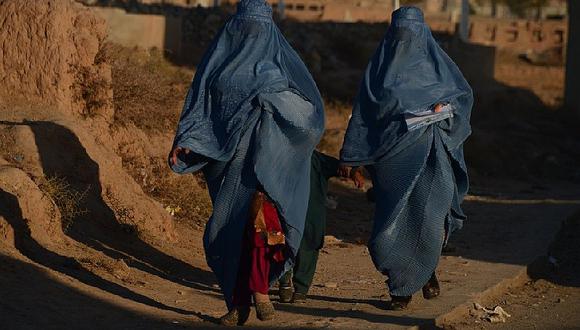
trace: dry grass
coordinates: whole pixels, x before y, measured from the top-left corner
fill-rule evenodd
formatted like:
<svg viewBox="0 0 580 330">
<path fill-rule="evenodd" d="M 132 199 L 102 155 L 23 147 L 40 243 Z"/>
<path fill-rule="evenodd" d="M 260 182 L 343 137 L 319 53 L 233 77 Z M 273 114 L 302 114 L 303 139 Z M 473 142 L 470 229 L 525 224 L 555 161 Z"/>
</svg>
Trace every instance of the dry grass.
<svg viewBox="0 0 580 330">
<path fill-rule="evenodd" d="M 63 231 L 67 232 L 73 222 L 77 217 L 88 213 L 88 210 L 81 208 L 81 206 L 85 198 L 90 187 L 88 187 L 83 191 L 76 191 L 64 178 L 58 177 L 46 177 L 41 179 L 39 187 L 43 193 L 51 199 L 59 209 L 61 217 Z"/>
<path fill-rule="evenodd" d="M 75 78 L 74 93 L 73 97 L 76 102 L 79 102 L 84 104 L 82 115 L 85 117 L 92 118 L 101 115 L 102 109 L 110 106 L 110 102 L 108 92 L 111 89 L 110 82 L 94 72 L 90 67 L 79 67 L 73 70 L 76 74 Z"/>
<path fill-rule="evenodd" d="M 115 123 L 119 125 L 130 123 L 146 131 L 161 131 L 172 130 L 176 126 L 181 109 L 182 103 L 192 78 L 194 72 L 173 65 L 165 59 L 162 52 L 154 49 L 148 51 L 144 50 L 128 48 L 113 44 L 107 44 L 103 51 L 103 56 L 112 67 L 113 101 L 115 112 Z"/>
<path fill-rule="evenodd" d="M 162 53 L 156 50 L 144 50 L 129 48 L 109 43 L 103 53 L 112 66 L 115 115 L 115 125 L 126 126 L 131 123 L 150 136 L 174 131 L 186 93 L 194 73 L 190 70 L 175 66 L 165 59 Z M 171 210 L 177 210 L 174 215 L 176 220 L 195 225 L 203 225 L 211 214 L 211 203 L 201 174 L 180 176 L 171 173 L 165 161 L 165 154 L 148 157 L 139 152 L 120 152 L 124 167 L 145 192 Z M 115 207 L 117 215 L 131 223 L 131 212 L 120 207 Z"/>
<path fill-rule="evenodd" d="M 205 184 L 201 183 L 200 176 L 191 175 L 179 176 L 172 174 L 167 174 L 161 177 L 152 194 L 157 200 L 161 201 L 168 211 L 175 210 L 174 218 L 178 221 L 186 222 L 198 226 L 203 226 L 212 213 L 212 205 Z"/>
<path fill-rule="evenodd" d="M 16 141 L 13 135 L 5 128 L 0 128 L 0 157 L 4 158 L 7 162 L 12 163 L 19 159 L 21 156 L 16 153 L 14 149 L 15 145 L 16 145 Z"/>
<path fill-rule="evenodd" d="M 165 162 L 165 158 L 148 159 L 149 165 L 143 166 L 140 160 L 131 158 L 126 155 L 120 155 L 125 158 L 123 160 L 124 165 L 132 176 L 141 186 L 144 191 L 163 205 L 169 211 L 174 209 L 174 218 L 179 221 L 197 226 L 202 226 L 207 220 L 212 212 L 211 201 L 207 191 L 205 182 L 201 173 L 197 173 L 193 175 L 179 175 L 172 173 Z"/>
</svg>

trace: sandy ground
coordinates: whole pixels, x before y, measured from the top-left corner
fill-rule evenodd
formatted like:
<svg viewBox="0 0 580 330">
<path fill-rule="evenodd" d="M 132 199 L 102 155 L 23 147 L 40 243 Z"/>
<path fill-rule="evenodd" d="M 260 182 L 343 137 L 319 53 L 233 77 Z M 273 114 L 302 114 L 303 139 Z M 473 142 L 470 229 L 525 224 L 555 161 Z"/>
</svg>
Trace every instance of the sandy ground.
<svg viewBox="0 0 580 330">
<path fill-rule="evenodd" d="M 436 300 L 426 302 L 418 295 L 407 312 L 392 312 L 384 310 L 388 297 L 383 278 L 373 267 L 364 243 L 368 236 L 373 205 L 366 201 L 364 194 L 341 182 L 333 182 L 330 193 L 338 198 L 339 208 L 330 211 L 327 244 L 323 250 L 309 301 L 303 304 L 276 304 L 279 313 L 275 321 L 261 323 L 253 315 L 247 325 L 259 327 L 312 328 L 374 328 L 397 329 L 416 325 L 433 326 L 437 317 L 470 300 L 476 294 L 517 273 L 537 255 L 541 255 L 565 218 L 580 206 L 577 196 L 578 186 L 563 183 L 548 187 L 515 183 L 486 187 L 474 187 L 464 206 L 469 218 L 463 231 L 453 238 L 457 251 L 442 258 L 438 271 L 444 294 Z M 82 329 L 120 329 L 208 327 L 226 310 L 213 276 L 205 264 L 201 247 L 201 230 L 180 223 L 180 240 L 176 243 L 143 243 L 155 254 L 144 256 L 117 245 L 118 258 L 116 263 L 82 256 L 95 254 L 87 245 L 56 252 L 27 238 L 14 249 L 0 249 L 0 312 L 0 324 L 7 329 L 57 329 L 71 327 Z M 576 319 L 570 317 L 580 296 L 578 288 L 536 282 L 525 287 L 521 293 L 508 292 L 510 304 L 506 309 L 514 315 L 506 325 L 524 328 L 530 323 L 528 304 L 542 303 L 531 309 L 539 319 L 557 310 L 568 326 L 580 326 Z M 463 324 L 478 327 L 486 324 L 476 320 L 464 320 Z M 516 297 L 525 297 L 525 301 L 519 304 Z M 561 324 L 550 317 L 552 324 Z"/>
</svg>

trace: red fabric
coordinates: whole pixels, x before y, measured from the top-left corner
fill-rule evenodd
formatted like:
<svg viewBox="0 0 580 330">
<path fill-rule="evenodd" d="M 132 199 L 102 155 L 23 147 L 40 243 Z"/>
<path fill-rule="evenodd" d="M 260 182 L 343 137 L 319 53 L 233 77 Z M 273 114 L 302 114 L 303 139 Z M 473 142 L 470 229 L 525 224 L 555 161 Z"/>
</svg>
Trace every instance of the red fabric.
<svg viewBox="0 0 580 330">
<path fill-rule="evenodd" d="M 284 260 L 281 245 L 269 246 L 263 232 L 256 232 L 253 222 L 248 221 L 244 238 L 236 287 L 234 291 L 233 304 L 237 306 L 251 304 L 251 297 L 254 292 L 264 294 L 268 294 L 269 288 L 269 277 L 270 267 L 272 262 L 280 262 Z M 271 202 L 264 201 L 262 208 L 266 225 L 268 231 L 281 231 L 281 226 L 276 208 Z"/>
</svg>

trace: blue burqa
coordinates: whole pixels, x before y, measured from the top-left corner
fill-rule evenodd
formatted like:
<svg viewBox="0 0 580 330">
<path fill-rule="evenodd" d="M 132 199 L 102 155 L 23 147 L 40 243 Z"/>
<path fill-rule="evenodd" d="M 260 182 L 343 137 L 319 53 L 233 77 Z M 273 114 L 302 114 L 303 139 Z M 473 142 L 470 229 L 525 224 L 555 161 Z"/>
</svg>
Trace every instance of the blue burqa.
<svg viewBox="0 0 580 330">
<path fill-rule="evenodd" d="M 286 269 L 290 268 L 301 241 L 309 195 L 310 157 L 324 130 L 324 117 L 322 100 L 314 81 L 300 58 L 287 42 L 272 20 L 272 8 L 263 0 L 242 0 L 235 15 L 229 19 L 206 52 L 198 68 L 184 104 L 173 147 L 182 147 L 192 151 L 189 155 L 182 154 L 172 169 L 179 174 L 203 170 L 213 205 L 213 213 L 206 226 L 204 237 L 204 246 L 208 264 L 217 278 L 230 308 L 238 270 L 243 235 L 248 217 L 250 201 L 259 183 L 277 208 L 286 237 L 286 265 L 275 265 L 270 274 L 272 282 Z"/>
<path fill-rule="evenodd" d="M 469 122 L 473 99 L 471 89 L 458 68 L 438 45 L 424 21 L 422 11 L 413 7 L 403 7 L 393 13 L 390 27 L 367 67 L 353 110 L 341 152 L 341 162 L 354 166 L 365 165 L 372 177 L 377 202 L 369 248 L 373 262 L 378 270 L 387 275 L 390 294 L 397 296 L 411 296 L 426 283 L 436 268 L 445 236 L 460 228 L 465 217 L 460 206 L 468 188 L 468 179 L 463 154 L 463 144 L 471 131 Z M 454 116 L 411 130 L 405 124 L 405 113 L 418 113 L 431 109 L 436 103 L 449 104 Z"/>
</svg>

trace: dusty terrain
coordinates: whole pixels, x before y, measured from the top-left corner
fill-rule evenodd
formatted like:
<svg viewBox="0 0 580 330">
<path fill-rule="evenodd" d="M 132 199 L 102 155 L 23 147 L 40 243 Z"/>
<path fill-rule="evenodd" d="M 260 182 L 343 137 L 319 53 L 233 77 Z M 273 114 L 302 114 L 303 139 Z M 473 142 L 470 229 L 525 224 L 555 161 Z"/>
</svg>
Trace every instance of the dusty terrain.
<svg viewBox="0 0 580 330">
<path fill-rule="evenodd" d="M 84 7 L 66 2 L 39 1 L 28 7 L 17 1 L 0 1 L 0 56 L 0 80 L 5 87 L 0 94 L 0 324 L 6 329 L 116 329 L 209 327 L 226 310 L 213 275 L 206 266 L 201 241 L 203 226 L 212 210 L 202 176 L 176 176 L 166 167 L 166 157 L 183 97 L 194 71 L 168 62 L 159 51 L 131 49 L 104 43 L 102 22 Z M 280 312 L 275 322 L 261 323 L 252 316 L 249 325 L 259 327 L 314 328 L 400 328 L 413 326 L 486 327 L 491 325 L 469 314 L 474 300 L 490 308 L 498 304 L 513 316 L 502 326 L 510 328 L 580 327 L 574 312 L 579 298 L 577 249 L 572 248 L 578 236 L 577 218 L 569 218 L 580 206 L 580 140 L 576 118 L 558 108 L 562 91 L 563 68 L 533 66 L 503 52 L 497 56 L 495 79 L 473 85 L 478 100 L 473 118 L 474 134 L 465 149 L 472 175 L 472 188 L 464 206 L 469 218 L 464 229 L 451 240 L 457 250 L 442 257 L 438 271 L 443 287 L 443 296 L 427 303 L 418 295 L 407 312 L 389 312 L 384 309 L 388 297 L 383 278 L 373 267 L 364 244 L 370 232 L 373 207 L 362 192 L 341 181 L 333 181 L 329 193 L 338 200 L 338 208 L 329 211 L 328 234 L 309 302 L 296 305 L 275 305 Z M 321 67 L 316 76 L 324 80 L 320 87 L 327 98 L 327 131 L 319 149 L 337 155 L 350 108 L 348 97 L 332 97 L 358 84 L 350 79 L 362 72 L 367 49 L 338 60 L 337 64 L 353 62 L 339 81 L 334 67 Z M 299 30 L 291 40 L 310 64 L 323 63 L 332 52 L 309 53 Z M 27 16 L 45 15 L 45 20 L 28 26 Z M 557 267 L 541 258 L 548 250 L 558 263 Z M 565 219 L 566 225 L 553 245 L 549 246 Z M 14 50 L 6 40 L 20 40 Z"/>
<path fill-rule="evenodd" d="M 456 305 L 471 301 L 471 295 L 494 285 L 498 276 L 512 276 L 514 271 L 542 254 L 541 241 L 545 245 L 550 241 L 561 220 L 580 206 L 574 187 L 564 185 L 540 190 L 514 182 L 517 191 L 497 197 L 483 191 L 481 195 L 469 197 L 465 207 L 470 218 L 468 226 L 454 238 L 456 252 L 443 256 L 438 272 L 445 293 L 439 300 L 427 302 L 417 295 L 409 311 L 403 312 L 389 312 L 384 309 L 388 297 L 383 277 L 374 270 L 363 242 L 368 234 L 372 204 L 366 202 L 365 195 L 340 182 L 333 182 L 332 191 L 338 198 L 339 208 L 331 212 L 327 244 L 323 251 L 309 302 L 296 305 L 276 304 L 280 313 L 275 322 L 262 323 L 252 317 L 248 325 L 270 327 L 274 326 L 287 327 L 378 328 L 395 329 L 415 325 L 434 326 L 437 318 Z M 122 245 L 115 247 L 116 257 L 109 257 L 81 244 L 68 245 L 63 249 L 40 244 L 32 238 L 14 200 L 4 196 L 3 216 L 11 220 L 18 239 L 14 249 L 2 248 L 2 298 L 0 320 L 10 329 L 71 327 L 91 329 L 114 328 L 173 328 L 214 326 L 213 322 L 226 310 L 212 276 L 206 267 L 201 246 L 201 233 L 198 229 L 178 223 L 176 230 L 182 239 L 175 243 L 145 242 L 137 240 L 141 246 L 138 250 Z M 530 306 L 535 299 L 544 303 L 534 315 L 545 322 L 534 322 L 541 329 L 553 309 L 543 309 L 557 304 L 558 298 L 571 304 L 563 308 L 569 317 L 575 315 L 574 303 L 578 298 L 578 289 L 564 285 L 562 290 L 554 292 L 554 285 L 535 282 L 522 291 L 518 288 L 509 290 L 525 298 L 524 306 Z M 509 295 L 510 305 L 502 304 L 513 316 L 506 325 L 509 329 L 515 325 L 525 328 L 528 313 L 523 306 L 520 317 L 517 302 Z M 467 318 L 460 327 L 485 325 L 484 321 Z M 116 239 L 136 242 L 131 235 Z M 579 325 L 571 317 L 566 324 Z M 139 254 L 143 248 L 149 255 Z M 547 312 L 542 317 L 538 312 Z"/>
<path fill-rule="evenodd" d="M 578 275 L 580 268 L 580 252 L 576 247 L 580 234 L 580 213 L 576 213 L 565 221 L 549 250 L 549 256 L 538 258 L 528 269 L 528 280 L 500 294 L 489 298 L 488 306 L 500 306 L 511 314 L 506 323 L 499 323 L 493 324 L 481 320 L 478 314 L 471 311 L 469 316 L 458 320 L 451 326 L 463 329 L 486 329 L 490 328 L 509 329 L 569 329 L 578 328 L 580 324 L 580 318 L 577 307 L 580 302 L 580 281 Z"/>
</svg>

